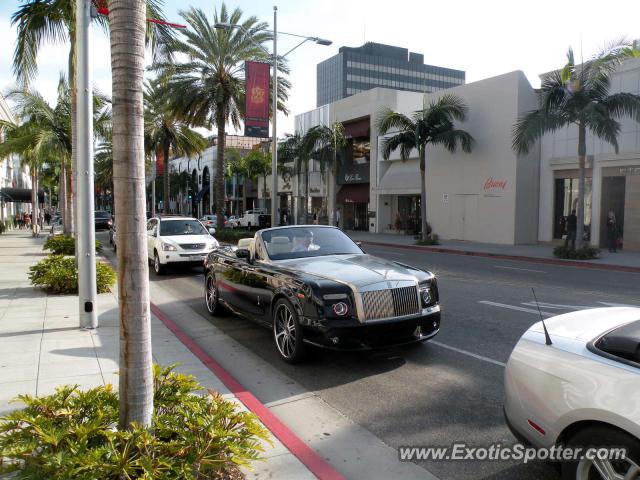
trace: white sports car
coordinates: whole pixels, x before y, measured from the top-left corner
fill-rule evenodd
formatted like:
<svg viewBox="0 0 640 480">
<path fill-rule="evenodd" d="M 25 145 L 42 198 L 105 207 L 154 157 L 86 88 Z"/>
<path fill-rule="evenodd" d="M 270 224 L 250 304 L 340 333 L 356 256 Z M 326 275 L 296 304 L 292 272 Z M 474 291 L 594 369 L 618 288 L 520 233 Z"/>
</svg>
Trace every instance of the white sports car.
<svg viewBox="0 0 640 480">
<path fill-rule="evenodd" d="M 544 321 L 548 336 L 541 321 L 526 331 L 511 353 L 505 372 L 505 417 L 511 430 L 518 439 L 537 448 L 550 448 L 557 445 L 572 447 L 626 447 L 626 459 L 581 459 L 561 463 L 563 478 L 580 480 L 603 479 L 640 479 L 640 308 L 616 307 L 584 310 L 553 317 Z"/>
</svg>

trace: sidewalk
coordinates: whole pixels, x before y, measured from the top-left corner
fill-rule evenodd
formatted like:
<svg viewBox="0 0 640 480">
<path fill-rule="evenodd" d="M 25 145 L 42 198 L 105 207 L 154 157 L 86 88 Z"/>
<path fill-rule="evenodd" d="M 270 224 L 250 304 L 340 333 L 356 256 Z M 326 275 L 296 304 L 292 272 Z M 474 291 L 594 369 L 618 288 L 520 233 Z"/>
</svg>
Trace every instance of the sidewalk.
<svg viewBox="0 0 640 480">
<path fill-rule="evenodd" d="M 449 240 L 440 240 L 440 245 L 434 246 L 416 246 L 414 236 L 351 231 L 346 233 L 354 240 L 373 245 L 413 248 L 421 250 L 445 253 L 499 258 L 517 260 L 592 268 L 597 268 L 640 272 L 640 252 L 632 252 L 620 251 L 616 253 L 610 253 L 605 249 L 601 249 L 600 258 L 587 261 L 578 261 L 557 259 L 552 255 L 554 245 L 548 244 L 516 245 L 505 245 Z"/>
<path fill-rule="evenodd" d="M 99 328 L 92 331 L 79 329 L 78 298 L 74 295 L 50 295 L 31 286 L 27 276 L 28 268 L 45 256 L 41 248 L 45 238 L 34 239 L 26 230 L 13 230 L 0 236 L 0 416 L 21 405 L 8 402 L 19 394 L 42 395 L 53 393 L 56 387 L 65 384 L 77 384 L 84 389 L 110 383 L 118 389 L 119 330 L 118 323 L 117 293 L 98 294 Z M 194 375 L 204 387 L 218 391 L 229 400 L 237 402 L 240 409 L 247 409 L 193 352 L 188 349 L 157 316 L 151 315 L 153 361 L 165 365 L 180 363 L 176 371 Z M 317 478 L 272 435 L 273 446 L 265 445 L 264 462 L 254 462 L 253 469 L 244 471 L 247 478 L 308 479 Z"/>
</svg>

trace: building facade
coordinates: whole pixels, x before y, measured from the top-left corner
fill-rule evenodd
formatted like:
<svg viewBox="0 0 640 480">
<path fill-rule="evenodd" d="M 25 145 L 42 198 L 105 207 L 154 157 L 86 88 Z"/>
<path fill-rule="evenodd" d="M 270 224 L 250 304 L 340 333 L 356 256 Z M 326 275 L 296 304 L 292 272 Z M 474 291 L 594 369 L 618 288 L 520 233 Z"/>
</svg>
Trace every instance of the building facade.
<svg viewBox="0 0 640 480">
<path fill-rule="evenodd" d="M 0 158 L 0 190 L 4 188 L 18 188 L 31 189 L 31 179 L 27 168 L 21 165 L 19 156 L 11 155 L 5 158 Z M 30 211 L 30 204 L 14 202 L 0 193 L 0 222 L 19 213 Z M 1 93 L 0 96 L 0 120 L 15 122 L 15 117 Z M 0 133 L 0 143 L 4 140 L 2 131 Z"/>
<path fill-rule="evenodd" d="M 322 62 L 317 65 L 317 107 L 321 106 L 373 88 L 380 87 L 419 92 L 434 92 L 460 85 L 465 83 L 465 72 L 458 70 L 424 64 L 424 56 L 404 48 L 369 42 L 357 48 L 341 47 L 338 54 Z"/>
<path fill-rule="evenodd" d="M 621 120 L 621 131 L 618 137 L 619 151 L 618 155 L 610 144 L 596 138 L 591 133 L 587 133 L 587 160 L 585 198 L 585 236 L 593 245 L 607 247 L 607 216 L 611 210 L 615 216 L 617 225 L 616 240 L 619 247 L 631 250 L 640 250 L 640 123 L 631 117 Z M 565 233 L 565 220 L 577 203 L 578 179 L 578 166 L 577 159 L 578 137 L 577 127 L 572 127 L 546 135 L 541 143 L 539 237 L 541 241 L 560 240 Z M 624 92 L 640 95 L 640 58 L 626 60 L 612 76 L 611 93 Z"/>
<path fill-rule="evenodd" d="M 536 243 L 538 236 L 538 203 L 539 149 L 534 149 L 527 155 L 516 155 L 511 146 L 511 128 L 519 116 L 537 107 L 537 95 L 522 72 L 517 71 L 488 79 L 451 88 L 447 92 L 460 96 L 469 107 L 468 120 L 458 126 L 474 136 L 475 142 L 471 155 L 460 151 L 452 154 L 439 147 L 429 147 L 427 151 L 427 215 L 434 232 L 442 238 L 504 244 Z M 422 108 L 423 104 L 437 98 L 439 93 L 424 94 L 391 89 L 375 88 L 332 103 L 319 109 L 296 116 L 296 129 L 303 132 L 320 123 L 342 122 L 349 139 L 338 178 L 337 208 L 340 212 L 340 225 L 345 228 L 375 232 L 416 234 L 420 226 L 420 169 L 416 151 L 406 162 L 401 160 L 398 151 L 387 160 L 383 159 L 380 150 L 382 138 L 378 133 L 375 122 L 378 112 L 384 107 L 407 114 Z"/>
</svg>

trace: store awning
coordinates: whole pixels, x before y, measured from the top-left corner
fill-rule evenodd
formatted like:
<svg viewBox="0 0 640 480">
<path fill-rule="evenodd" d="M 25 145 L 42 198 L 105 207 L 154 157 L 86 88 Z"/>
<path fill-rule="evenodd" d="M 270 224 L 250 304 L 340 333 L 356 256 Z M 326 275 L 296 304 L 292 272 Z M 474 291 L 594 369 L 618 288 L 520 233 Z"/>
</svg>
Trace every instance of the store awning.
<svg viewBox="0 0 640 480">
<path fill-rule="evenodd" d="M 410 161 L 404 162 L 398 161 L 392 163 L 381 179 L 378 185 L 377 194 L 420 194 L 421 190 L 420 181 L 421 176 L 417 161 Z"/>
<path fill-rule="evenodd" d="M 27 203 L 31 203 L 32 199 L 31 200 L 32 191 L 31 189 L 17 188 L 6 187 L 0 189 L 0 200 L 6 202 Z M 39 190 L 38 195 L 38 199 L 39 203 L 44 203 L 45 194 L 43 190 Z"/>
<path fill-rule="evenodd" d="M 361 184 L 351 184 L 343 185 L 339 192 L 337 194 L 337 204 L 354 203 L 369 203 L 369 193 L 370 183 L 363 183 Z"/>
</svg>

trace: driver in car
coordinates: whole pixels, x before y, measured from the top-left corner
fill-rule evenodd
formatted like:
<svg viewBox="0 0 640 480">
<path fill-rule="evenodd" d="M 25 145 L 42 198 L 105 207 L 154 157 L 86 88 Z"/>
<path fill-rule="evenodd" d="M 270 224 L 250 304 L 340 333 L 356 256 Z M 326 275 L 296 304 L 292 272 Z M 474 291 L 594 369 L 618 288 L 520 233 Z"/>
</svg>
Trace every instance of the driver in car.
<svg viewBox="0 0 640 480">
<path fill-rule="evenodd" d="M 305 230 L 301 239 L 297 245 L 290 251 L 295 252 L 302 252 L 316 250 L 319 248 L 313 244 L 313 234 L 310 230 Z"/>
</svg>

